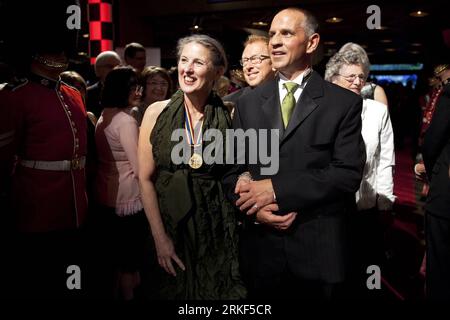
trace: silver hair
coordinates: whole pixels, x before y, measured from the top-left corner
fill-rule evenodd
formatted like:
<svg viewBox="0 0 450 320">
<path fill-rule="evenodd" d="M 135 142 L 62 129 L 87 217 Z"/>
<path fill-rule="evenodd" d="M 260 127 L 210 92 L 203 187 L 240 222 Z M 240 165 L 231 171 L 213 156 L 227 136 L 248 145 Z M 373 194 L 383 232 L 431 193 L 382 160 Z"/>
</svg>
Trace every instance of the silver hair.
<svg viewBox="0 0 450 320">
<path fill-rule="evenodd" d="M 364 70 L 367 70 L 367 74 L 366 72 L 367 77 L 370 69 L 370 62 L 367 54 L 364 48 L 358 44 L 352 42 L 348 42 L 341 47 L 338 52 L 342 52 L 352 50 L 350 51 L 355 51 L 359 53 L 362 61 L 362 65 Z"/>
<path fill-rule="evenodd" d="M 220 42 L 215 39 L 211 37 L 206 35 L 199 34 L 197 35 L 193 35 L 182 38 L 178 40 L 177 49 L 177 57 L 179 61 L 184 46 L 192 42 L 197 43 L 203 46 L 209 50 L 211 54 L 213 65 L 216 67 L 224 67 L 224 71 L 228 68 L 228 63 L 224 49 Z"/>
<path fill-rule="evenodd" d="M 364 57 L 362 57 L 361 53 L 357 51 L 353 50 L 345 50 L 347 51 L 338 52 L 333 56 L 330 59 L 326 65 L 325 76 L 324 75 L 325 80 L 332 82 L 335 76 L 337 76 L 342 67 L 346 65 L 359 65 L 362 67 L 365 79 L 367 79 L 369 71 L 367 67 L 365 66 L 364 61 Z"/>
</svg>

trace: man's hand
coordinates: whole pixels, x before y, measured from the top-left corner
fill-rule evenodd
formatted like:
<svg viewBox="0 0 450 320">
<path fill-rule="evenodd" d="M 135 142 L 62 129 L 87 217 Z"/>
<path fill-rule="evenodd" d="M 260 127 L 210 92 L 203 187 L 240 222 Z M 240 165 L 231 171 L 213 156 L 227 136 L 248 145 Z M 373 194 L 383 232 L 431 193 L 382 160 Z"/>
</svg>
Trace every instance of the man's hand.
<svg viewBox="0 0 450 320">
<path fill-rule="evenodd" d="M 292 224 L 295 219 L 297 214 L 296 212 L 292 212 L 286 215 L 281 216 L 273 214 L 274 211 L 279 211 L 278 204 L 272 203 L 258 210 L 256 217 L 256 221 L 262 224 L 267 225 L 279 230 L 285 230 L 289 228 Z"/>
<path fill-rule="evenodd" d="M 415 176 L 417 180 L 421 181 L 426 182 L 427 180 L 426 170 L 424 164 L 422 163 L 417 163 L 414 167 Z"/>
<path fill-rule="evenodd" d="M 270 179 L 265 179 L 258 181 L 252 181 L 249 183 L 240 185 L 240 197 L 236 203 L 240 210 L 243 211 L 249 210 L 247 212 L 248 215 L 256 213 L 258 209 L 275 202 L 274 193 L 272 182 Z"/>
</svg>

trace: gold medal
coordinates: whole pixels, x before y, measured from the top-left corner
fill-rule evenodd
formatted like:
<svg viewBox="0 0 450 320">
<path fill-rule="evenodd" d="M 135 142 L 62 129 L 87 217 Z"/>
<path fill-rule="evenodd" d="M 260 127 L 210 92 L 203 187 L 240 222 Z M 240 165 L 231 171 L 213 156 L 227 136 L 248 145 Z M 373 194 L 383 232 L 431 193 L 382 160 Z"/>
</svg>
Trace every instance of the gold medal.
<svg viewBox="0 0 450 320">
<path fill-rule="evenodd" d="M 189 160 L 189 166 L 194 169 L 197 169 L 201 167 L 203 163 L 203 160 L 201 155 L 197 153 L 194 153 Z"/>
<path fill-rule="evenodd" d="M 186 135 L 189 141 L 189 145 L 193 146 L 194 150 L 193 155 L 189 158 L 188 164 L 191 168 L 196 169 L 200 168 L 203 163 L 201 152 L 202 140 L 202 131 L 203 121 L 201 121 L 200 129 L 197 135 L 197 139 L 194 138 L 195 131 L 192 125 L 188 110 L 185 103 L 185 127 Z M 195 152 L 195 149 L 200 147 L 200 152 Z"/>
</svg>

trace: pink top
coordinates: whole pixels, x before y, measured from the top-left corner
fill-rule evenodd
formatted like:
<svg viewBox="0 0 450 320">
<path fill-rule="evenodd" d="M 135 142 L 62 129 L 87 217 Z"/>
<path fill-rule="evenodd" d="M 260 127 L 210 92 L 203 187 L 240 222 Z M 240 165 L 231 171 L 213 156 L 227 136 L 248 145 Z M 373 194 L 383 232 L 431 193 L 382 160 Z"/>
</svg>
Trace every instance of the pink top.
<svg viewBox="0 0 450 320">
<path fill-rule="evenodd" d="M 143 209 L 138 182 L 138 160 L 137 156 L 138 136 L 138 125 L 136 120 L 129 114 L 130 108 L 126 109 L 112 108 L 105 108 L 97 123 L 95 131 L 95 137 L 98 156 L 99 166 L 96 178 L 96 191 L 97 201 L 103 205 L 116 208 L 116 213 L 120 216 L 131 215 Z"/>
</svg>

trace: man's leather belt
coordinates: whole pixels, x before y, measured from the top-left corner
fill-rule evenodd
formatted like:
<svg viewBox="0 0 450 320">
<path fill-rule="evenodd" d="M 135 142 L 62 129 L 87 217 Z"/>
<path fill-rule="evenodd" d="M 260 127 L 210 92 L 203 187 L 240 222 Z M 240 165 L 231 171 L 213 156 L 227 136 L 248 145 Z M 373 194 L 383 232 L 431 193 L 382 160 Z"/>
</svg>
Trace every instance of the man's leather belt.
<svg viewBox="0 0 450 320">
<path fill-rule="evenodd" d="M 52 161 L 47 161 L 25 160 L 20 160 L 20 164 L 25 167 L 30 168 L 42 170 L 57 171 L 66 171 L 79 170 L 85 167 L 86 157 L 81 157 L 70 160 Z"/>
</svg>

